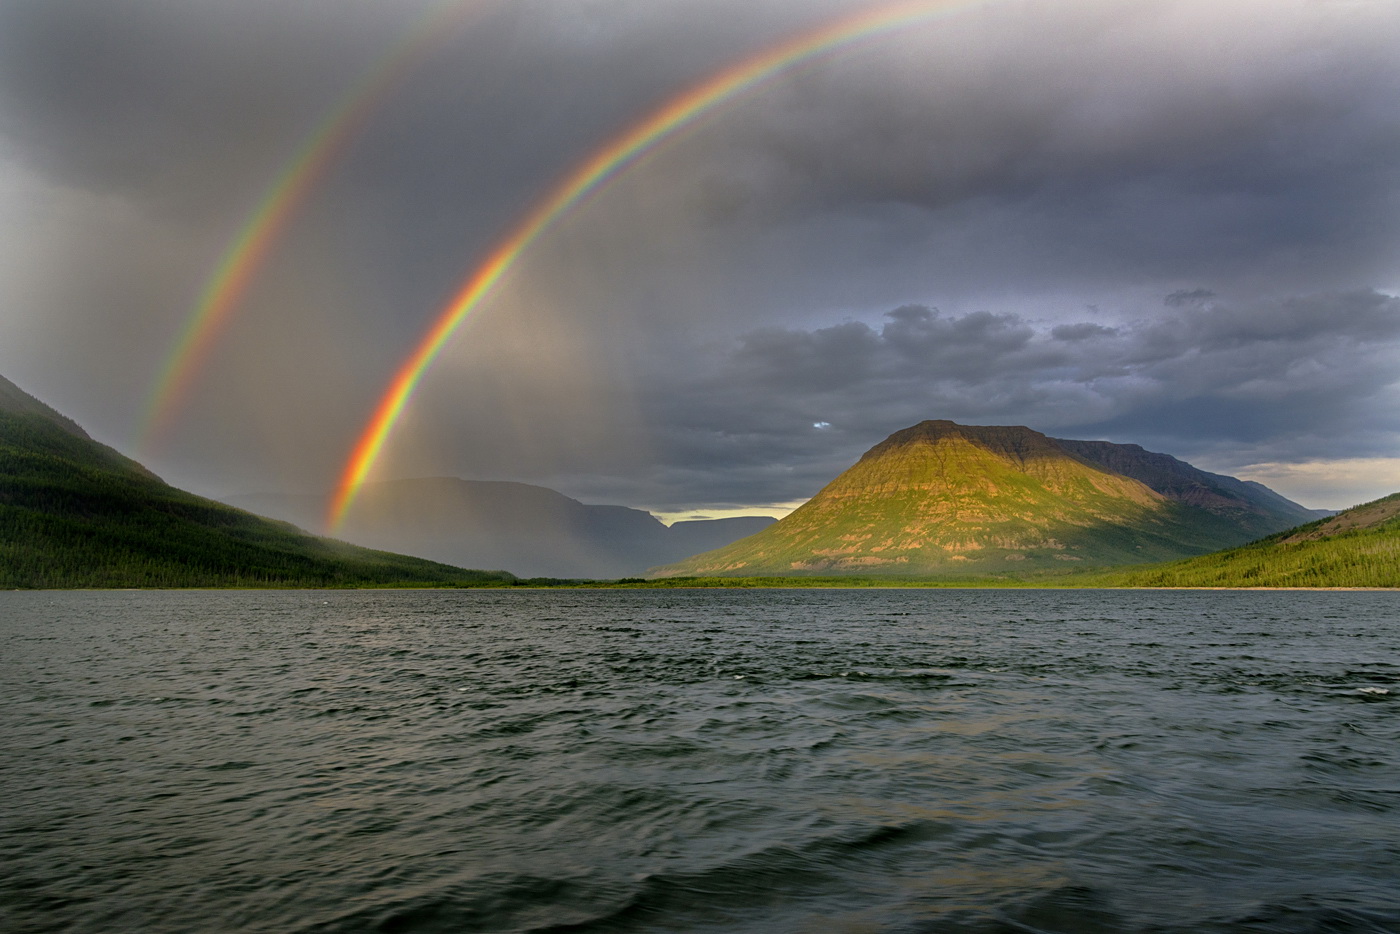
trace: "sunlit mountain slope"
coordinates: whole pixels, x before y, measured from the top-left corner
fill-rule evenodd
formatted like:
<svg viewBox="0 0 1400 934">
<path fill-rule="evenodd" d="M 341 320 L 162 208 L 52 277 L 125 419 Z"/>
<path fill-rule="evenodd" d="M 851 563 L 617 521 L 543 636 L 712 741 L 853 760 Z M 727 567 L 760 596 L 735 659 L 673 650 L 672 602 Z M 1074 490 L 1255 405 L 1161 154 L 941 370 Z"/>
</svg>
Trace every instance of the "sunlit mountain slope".
<svg viewBox="0 0 1400 934">
<path fill-rule="evenodd" d="M 1400 492 L 1238 548 L 1157 567 L 1137 569 L 1090 579 L 1087 585 L 1151 587 L 1400 587 Z"/>
<path fill-rule="evenodd" d="M 1272 514 L 1242 496 L 1206 490 L 1219 501 L 1213 509 L 1158 492 L 1140 480 L 1115 471 L 1057 441 L 1028 428 L 963 426 L 947 421 L 927 421 L 888 437 L 791 515 L 759 533 L 731 545 L 653 570 L 655 575 L 886 574 L 905 576 L 980 576 L 1167 560 L 1236 545 L 1298 521 L 1286 515 Z"/>
</svg>

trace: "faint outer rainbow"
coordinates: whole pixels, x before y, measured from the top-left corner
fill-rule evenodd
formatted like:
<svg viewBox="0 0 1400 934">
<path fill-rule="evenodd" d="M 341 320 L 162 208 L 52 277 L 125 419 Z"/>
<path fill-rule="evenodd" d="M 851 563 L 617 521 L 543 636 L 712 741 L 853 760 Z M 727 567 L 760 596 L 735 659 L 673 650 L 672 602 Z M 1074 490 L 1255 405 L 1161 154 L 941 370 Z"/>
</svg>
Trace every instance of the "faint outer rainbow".
<svg viewBox="0 0 1400 934">
<path fill-rule="evenodd" d="M 331 531 L 338 529 L 404 409 L 424 375 L 459 325 L 497 286 L 527 248 L 558 219 L 622 169 L 638 161 L 648 150 L 720 105 L 821 54 L 986 0 L 905 0 L 856 13 L 769 47 L 686 89 L 604 144 L 568 175 L 493 248 L 482 264 L 476 268 L 394 376 L 355 446 L 330 503 L 328 521 Z"/>
<path fill-rule="evenodd" d="M 148 396 L 139 436 L 143 446 L 167 428 L 178 406 L 187 395 L 197 371 L 290 220 L 338 155 L 399 84 L 434 48 L 452 36 L 454 28 L 481 4 L 464 0 L 442 0 L 417 18 L 388 50 L 379 57 L 306 136 L 263 195 L 221 257 L 169 351 Z"/>
</svg>

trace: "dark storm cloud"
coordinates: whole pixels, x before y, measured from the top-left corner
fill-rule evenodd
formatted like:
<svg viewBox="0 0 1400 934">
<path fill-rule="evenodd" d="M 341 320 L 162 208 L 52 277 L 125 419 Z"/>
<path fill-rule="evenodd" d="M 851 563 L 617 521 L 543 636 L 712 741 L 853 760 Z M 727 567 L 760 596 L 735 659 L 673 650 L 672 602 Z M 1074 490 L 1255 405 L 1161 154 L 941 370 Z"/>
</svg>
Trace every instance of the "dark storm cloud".
<svg viewBox="0 0 1400 934">
<path fill-rule="evenodd" d="M 1273 459 L 1394 452 L 1396 428 L 1379 394 L 1394 381 L 1393 293 L 1400 285 L 1400 6 L 1295 0 L 1005 1 L 975 4 L 815 60 L 731 102 L 628 170 L 540 240 L 433 369 L 388 455 L 397 475 L 454 473 L 545 482 L 557 476 L 565 491 L 642 505 L 790 499 L 810 492 L 882 434 L 929 416 L 1004 422 L 1153 443 L 1174 453 L 1246 451 Z M 465 26 L 412 68 L 347 140 L 284 233 L 196 383 L 171 441 L 152 466 L 203 492 L 325 488 L 390 376 L 490 245 L 587 153 L 683 87 L 779 39 L 870 5 L 866 0 L 485 0 L 464 3 Z M 0 0 L 0 372 L 67 409 L 105 441 L 128 443 L 152 378 L 216 260 L 307 133 L 432 1 Z"/>
<path fill-rule="evenodd" d="M 885 434 L 927 418 L 948 418 L 966 423 L 1025 424 L 1051 434 L 1134 442 L 1173 454 L 1244 465 L 1286 450 L 1293 457 L 1352 458 L 1391 453 L 1400 432 L 1394 389 L 1400 384 L 1400 298 L 1367 290 L 1236 305 L 1214 302 L 1177 303 L 1164 317 L 1114 328 L 1087 321 L 1045 327 L 1009 313 L 946 314 L 916 305 L 890 311 L 877 328 L 857 321 L 812 330 L 768 329 L 743 335 L 719 375 L 667 398 L 663 419 L 674 426 L 675 462 L 713 465 L 714 475 L 703 484 L 712 495 L 730 501 L 784 501 L 807 496 Z"/>
<path fill-rule="evenodd" d="M 948 318 L 929 308 L 910 305 L 890 311 L 879 331 L 857 321 L 806 332 L 784 329 L 758 331 L 743 337 L 733 363 L 738 371 L 754 374 L 759 382 L 787 392 L 798 390 L 824 392 L 845 391 L 868 381 L 935 374 L 940 377 L 978 382 L 994 374 L 997 361 L 1018 358 L 1031 342 L 1036 333 L 1015 315 L 978 312 Z"/>
<path fill-rule="evenodd" d="M 577 148 L 599 139 L 680 83 L 698 77 L 738 50 L 793 27 L 781 4 L 743 24 L 684 5 L 659 18 L 653 6 L 624 0 L 602 3 L 537 0 L 397 0 L 393 3 L 298 0 L 274 4 L 147 0 L 11 0 L 0 6 L 0 126 L 12 150 L 51 176 L 84 186 L 126 189 L 141 199 L 163 199 L 184 180 L 197 190 L 253 151 L 275 161 L 249 167 L 260 182 L 295 143 L 435 8 L 459 11 L 442 20 L 443 45 L 424 45 L 354 144 L 366 147 L 367 194 L 384 187 L 461 198 L 435 177 L 434 165 L 450 156 L 459 188 L 476 177 L 523 164 L 542 168 L 578 157 Z M 837 3 L 817 2 L 808 15 L 818 18 Z M 716 0 L 715 11 L 735 6 L 731 0 Z M 404 169 L 410 165 L 427 174 L 417 179 Z M 495 188 L 512 180 L 492 175 Z"/>
<path fill-rule="evenodd" d="M 462 0 L 457 30 L 409 66 L 349 131 L 277 240 L 199 378 L 163 465 L 174 478 L 203 490 L 260 485 L 255 476 L 277 457 L 302 486 L 328 482 L 393 368 L 482 252 L 567 168 L 645 108 L 729 58 L 839 6 L 820 0 L 793 16 L 785 3 L 743 18 L 713 14 L 743 7 L 738 1 L 658 12 L 652 3 Z M 5 217 L 3 260 L 20 269 L 0 287 L 0 367 L 46 397 L 66 404 L 103 439 L 130 448 L 150 384 L 217 262 L 307 136 L 438 0 L 392 3 L 300 0 L 279 4 L 146 0 L 17 0 L 0 4 L 0 210 L 11 191 L 19 210 Z M 266 405 L 269 395 L 296 403 Z"/>
<path fill-rule="evenodd" d="M 249 16 L 240 4 L 121 2 L 93 4 L 76 0 L 19 1 L 0 8 L 0 126 L 13 153 L 53 180 L 98 191 L 119 191 L 152 205 L 208 206 L 209 189 L 236 166 L 304 129 L 374 53 L 376 27 L 363 16 L 326 17 L 308 3 L 270 5 L 262 16 Z M 381 15 L 377 30 L 391 26 Z M 272 166 L 256 165 L 265 174 Z"/>
<path fill-rule="evenodd" d="M 1168 307 L 1179 307 L 1203 303 L 1208 300 L 1215 297 L 1215 293 L 1203 288 L 1176 290 L 1165 297 L 1164 302 Z"/>
<path fill-rule="evenodd" d="M 1389 283 L 1400 225 L 1394 193 L 1400 185 L 1400 135 L 1395 118 L 1400 91 L 1400 58 L 1393 54 L 1400 16 L 1370 6 L 1371 22 L 1351 21 L 1326 5 L 1292 5 L 1276 19 L 1254 5 L 1204 7 L 1188 4 L 1082 5 L 1066 17 L 1064 7 L 1022 5 L 987 11 L 989 42 L 969 46 L 958 22 L 898 45 L 881 68 L 855 58 L 868 80 L 834 80 L 828 68 L 775 92 L 774 105 L 736 116 L 728 142 L 747 154 L 716 166 L 746 165 L 750 213 L 762 218 L 775 201 L 810 225 L 822 214 L 830 227 L 812 235 L 857 251 L 858 223 L 837 226 L 838 215 L 901 231 L 903 241 L 886 250 L 890 266 L 919 269 L 946 292 L 985 288 L 988 279 L 1029 290 L 1073 284 L 1086 290 L 1129 279 L 1158 282 L 1243 280 L 1284 291 Z M 1182 30 L 1192 11 L 1203 18 L 1195 35 Z"/>
</svg>

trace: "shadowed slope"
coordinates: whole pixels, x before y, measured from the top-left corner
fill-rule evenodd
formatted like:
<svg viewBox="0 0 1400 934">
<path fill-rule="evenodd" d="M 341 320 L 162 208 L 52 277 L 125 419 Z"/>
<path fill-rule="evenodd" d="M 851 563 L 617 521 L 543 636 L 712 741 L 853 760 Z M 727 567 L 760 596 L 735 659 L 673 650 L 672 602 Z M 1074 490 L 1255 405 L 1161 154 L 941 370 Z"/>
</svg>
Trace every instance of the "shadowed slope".
<svg viewBox="0 0 1400 934">
<path fill-rule="evenodd" d="M 76 437 L 91 440 L 84 430 L 73 421 L 22 390 L 11 382 L 0 375 L 0 412 L 16 415 L 35 416 L 44 419 Z"/>
<path fill-rule="evenodd" d="M 1107 442 L 1053 439 L 1055 443 L 1071 453 L 1108 470 L 1140 481 L 1163 496 L 1229 519 L 1256 536 L 1263 536 L 1332 514 L 1330 510 L 1312 510 L 1290 501 L 1259 483 L 1207 472 L 1169 455 L 1147 451 L 1138 445 Z"/>
<path fill-rule="evenodd" d="M 510 578 L 500 573 L 465 570 L 401 555 L 378 552 L 306 534 L 290 524 L 266 519 L 173 488 L 133 461 L 88 437 L 77 425 L 0 378 L 0 587 L 103 587 L 354 586 L 420 583 L 469 584 Z"/>
</svg>

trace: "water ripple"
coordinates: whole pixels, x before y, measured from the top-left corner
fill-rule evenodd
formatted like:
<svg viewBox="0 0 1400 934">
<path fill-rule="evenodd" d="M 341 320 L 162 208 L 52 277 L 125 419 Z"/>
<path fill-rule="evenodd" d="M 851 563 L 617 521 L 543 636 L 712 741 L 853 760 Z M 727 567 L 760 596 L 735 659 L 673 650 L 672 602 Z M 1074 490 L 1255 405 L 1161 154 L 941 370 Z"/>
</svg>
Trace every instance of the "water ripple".
<svg viewBox="0 0 1400 934">
<path fill-rule="evenodd" d="M 7 932 L 723 932 L 1151 932 L 1400 932 L 1400 717 L 1400 593 L 1170 593 L 784 590 L 725 592 L 0 593 L 0 928 Z"/>
</svg>

